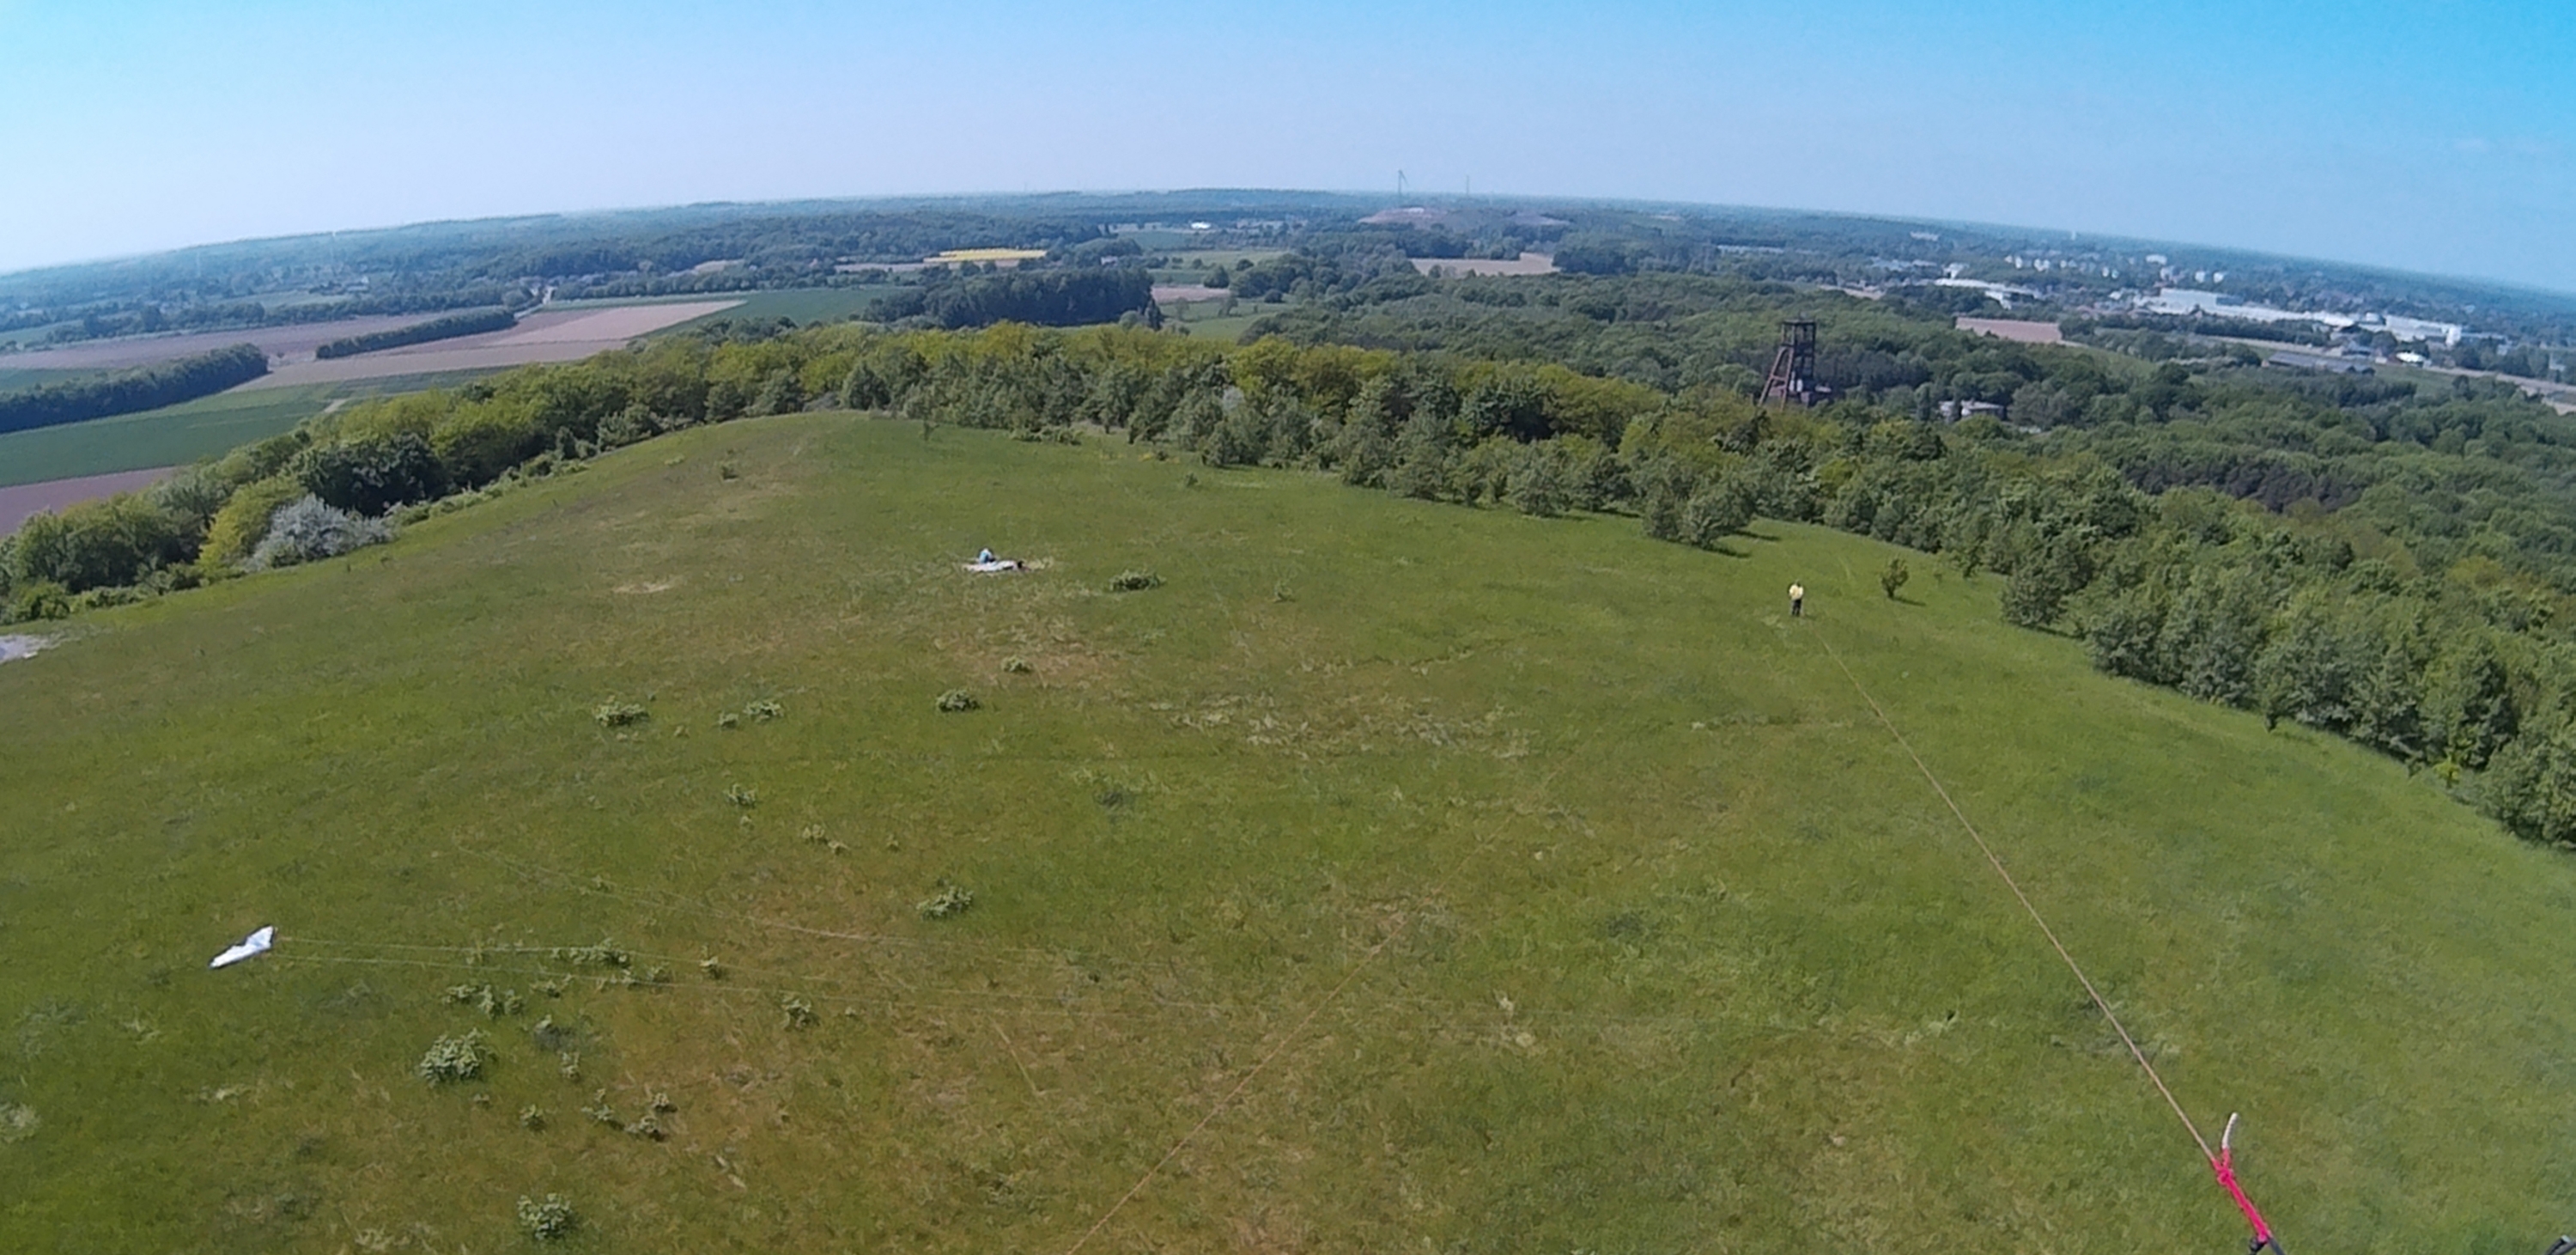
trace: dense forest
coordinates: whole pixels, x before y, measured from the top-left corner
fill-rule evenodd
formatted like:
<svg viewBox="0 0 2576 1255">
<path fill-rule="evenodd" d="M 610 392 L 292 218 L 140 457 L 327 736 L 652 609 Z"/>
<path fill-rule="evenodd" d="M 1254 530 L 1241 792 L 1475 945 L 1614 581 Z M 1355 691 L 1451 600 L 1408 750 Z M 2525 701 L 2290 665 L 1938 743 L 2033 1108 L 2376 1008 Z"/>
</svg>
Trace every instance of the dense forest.
<svg viewBox="0 0 2576 1255">
<path fill-rule="evenodd" d="M 516 325 L 516 315 L 505 307 L 437 318 L 403 327 L 332 340 L 317 347 L 316 356 L 322 359 L 332 359 L 364 353 L 510 329 Z"/>
<path fill-rule="evenodd" d="M 255 346 L 242 344 L 150 366 L 49 383 L 0 395 L 0 433 L 76 422 L 174 404 L 228 389 L 268 373 L 267 356 Z"/>
</svg>

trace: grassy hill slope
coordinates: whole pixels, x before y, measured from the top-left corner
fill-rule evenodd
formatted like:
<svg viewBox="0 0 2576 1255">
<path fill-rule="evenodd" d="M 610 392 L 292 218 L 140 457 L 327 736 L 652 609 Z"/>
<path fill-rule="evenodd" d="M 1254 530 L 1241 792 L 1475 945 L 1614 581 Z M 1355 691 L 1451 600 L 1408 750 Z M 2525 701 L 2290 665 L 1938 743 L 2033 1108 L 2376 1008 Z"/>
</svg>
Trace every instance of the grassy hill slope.
<svg viewBox="0 0 2576 1255">
<path fill-rule="evenodd" d="M 2576 1160 L 2569 970 L 2576 872 L 2362 750 L 2091 673 L 2074 643 L 1997 625 L 1993 583 L 1922 571 L 1895 604 L 1873 578 L 1894 550 L 1840 533 L 1767 525 L 1730 555 L 1647 542 L 1624 520 L 1543 520 L 1406 501 L 1289 473 L 1192 470 L 1112 443 L 1073 448 L 811 414 L 693 430 L 412 530 L 392 547 L 97 616 L 77 641 L 2 668 L 0 899 L 0 1247 L 215 1251 L 516 1249 L 519 1197 L 562 1193 L 583 1217 L 573 1250 L 1066 1251 L 1210 1110 L 1237 1096 L 1084 1250 L 2229 1250 L 2242 1229 L 2172 1118 L 1815 639 L 1828 636 L 2018 872 L 2205 1125 L 2248 1112 L 2247 1179 L 2295 1250 L 2512 1250 L 2564 1226 Z M 473 1030 L 493 1052 L 480 1079 L 434 1086 L 413 1073 L 432 1040 Z M 204 958 L 259 923 L 280 926 L 276 953 L 218 973 Z M 1050 564 L 1017 576 L 968 577 L 955 564 L 981 544 Z M 971 909 L 935 920 L 915 908 L 948 884 L 972 889 Z M 592 719 L 612 695 L 652 712 L 624 730 Z M 1105 592 L 1127 568 L 1158 571 L 1162 588 Z M 1784 618 L 1790 580 L 1809 586 L 1813 619 Z M 487 984 L 523 1011 L 448 1001 Z"/>
</svg>

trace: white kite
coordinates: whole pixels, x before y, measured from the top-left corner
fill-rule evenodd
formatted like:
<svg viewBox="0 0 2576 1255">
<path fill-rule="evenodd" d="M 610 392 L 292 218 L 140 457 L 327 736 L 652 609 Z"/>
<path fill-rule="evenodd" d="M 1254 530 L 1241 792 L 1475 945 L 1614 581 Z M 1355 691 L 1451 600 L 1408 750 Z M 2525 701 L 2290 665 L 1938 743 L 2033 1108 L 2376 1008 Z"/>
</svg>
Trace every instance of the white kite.
<svg viewBox="0 0 2576 1255">
<path fill-rule="evenodd" d="M 273 943 L 275 931 L 274 926 L 263 926 L 250 934 L 240 943 L 225 949 L 210 961 L 209 968 L 223 968 L 268 951 Z"/>
</svg>

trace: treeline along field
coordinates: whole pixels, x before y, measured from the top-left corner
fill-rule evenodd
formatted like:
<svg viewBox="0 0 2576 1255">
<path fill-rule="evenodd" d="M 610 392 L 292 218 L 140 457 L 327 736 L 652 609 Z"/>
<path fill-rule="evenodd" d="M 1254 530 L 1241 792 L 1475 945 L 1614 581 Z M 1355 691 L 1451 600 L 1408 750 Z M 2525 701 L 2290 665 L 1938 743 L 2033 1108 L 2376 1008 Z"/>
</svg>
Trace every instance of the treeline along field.
<svg viewBox="0 0 2576 1255">
<path fill-rule="evenodd" d="M 268 373 L 267 355 L 254 345 L 242 344 L 151 366 L 111 372 L 87 378 L 59 381 L 0 395 L 0 432 L 26 430 L 148 410 L 223 391 Z"/>
<path fill-rule="evenodd" d="M 322 359 L 333 359 L 381 350 L 509 329 L 517 325 L 516 315 L 508 308 L 496 308 L 438 318 L 408 326 L 332 340 L 317 347 L 316 356 Z"/>
<path fill-rule="evenodd" d="M 569 366 L 527 368 L 467 388 L 357 405 L 155 488 L 156 509 L 104 503 L 33 523 L 0 557 L 21 615 L 136 588 L 219 577 L 256 549 L 276 512 L 303 497 L 362 517 L 468 493 L 684 426 L 833 405 L 1044 438 L 1086 426 L 1225 466 L 1305 467 L 1404 496 L 1532 513 L 1625 512 L 1656 538 L 1720 548 L 1759 517 L 1826 523 L 2007 576 L 2002 612 L 2013 624 L 2080 636 L 2102 669 L 2351 738 L 2437 775 L 2529 838 L 2576 840 L 2576 422 L 2496 384 L 2422 392 L 2405 383 L 2289 377 L 2222 358 L 2192 366 L 1975 338 L 1891 304 L 1676 277 L 1443 282 L 1412 275 L 1369 280 L 1273 320 L 1279 334 L 1234 348 L 1129 327 L 1052 331 L 1007 323 L 977 333 L 729 324 Z M 1744 393 L 1781 315 L 1819 317 L 1843 400 L 1817 410 L 1760 410 Z M 2020 424 L 1928 421 L 1949 400 L 2003 396 Z"/>
</svg>

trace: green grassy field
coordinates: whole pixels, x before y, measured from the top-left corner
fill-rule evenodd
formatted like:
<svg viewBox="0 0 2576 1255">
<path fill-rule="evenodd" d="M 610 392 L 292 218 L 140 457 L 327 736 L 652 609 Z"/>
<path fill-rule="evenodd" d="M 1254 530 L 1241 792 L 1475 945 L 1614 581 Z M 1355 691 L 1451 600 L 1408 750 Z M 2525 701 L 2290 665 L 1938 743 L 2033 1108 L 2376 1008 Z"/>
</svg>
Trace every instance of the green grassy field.
<svg viewBox="0 0 2576 1255">
<path fill-rule="evenodd" d="M 0 392 L 16 391 L 66 379 L 101 373 L 96 371 L 35 368 L 16 368 L 0 364 Z M 4 358 L 0 358 L 0 363 L 6 363 Z"/>
<path fill-rule="evenodd" d="M 1258 249 L 1209 249 L 1168 252 L 1171 264 L 1154 270 L 1153 275 L 1157 283 L 1193 283 L 1201 281 L 1210 269 L 1218 267 L 1233 269 L 1237 262 L 1246 260 L 1258 262 L 1280 255 L 1287 250 L 1277 248 Z"/>
<path fill-rule="evenodd" d="M 390 377 L 348 382 L 227 391 L 158 410 L 0 435 L 0 487 L 72 477 L 186 464 L 288 430 L 339 400 L 459 385 L 494 372 L 472 371 Z"/>
<path fill-rule="evenodd" d="M 685 431 L 412 530 L 390 547 L 76 620 L 59 648 L 0 668 L 7 834 L 0 842 L 0 1248 L 225 1251 L 520 1250 L 515 1201 L 559 1192 L 583 1217 L 569 1250 L 1068 1251 L 1174 1251 L 2240 1250 L 2241 1225 L 2163 1105 L 1821 646 L 1837 648 L 2002 852 L 2206 1127 L 2247 1112 L 2246 1180 L 2295 1251 L 2532 1250 L 2566 1226 L 2576 1152 L 2573 866 L 2351 746 L 2091 673 L 2074 642 L 1999 625 L 1993 584 L 1919 567 L 1902 603 L 1877 591 L 1887 546 L 1771 523 L 1722 554 L 1645 541 L 1627 519 L 1544 520 L 1401 500 L 1309 476 L 1145 461 L 1123 442 L 1072 448 L 824 414 Z M 492 1053 L 479 1079 L 434 1086 L 413 1073 L 433 1040 L 480 1030 Z M 275 953 L 217 973 L 205 958 L 260 923 L 281 928 Z M 1042 564 L 1017 576 L 966 576 L 956 564 L 982 544 Z M 612 696 L 651 712 L 625 729 L 592 718 Z M 935 920 L 916 907 L 954 885 L 972 908 Z M 1149 567 L 1162 587 L 1111 594 L 1112 576 Z M 1810 588 L 1811 619 L 1784 617 L 1790 580 Z"/>
<path fill-rule="evenodd" d="M 1163 305 L 1168 325 L 1186 326 L 1193 336 L 1233 345 L 1258 319 L 1296 307 L 1293 302 L 1271 304 L 1243 301 L 1238 303 L 1234 314 L 1220 316 L 1217 311 L 1220 307 L 1217 302 L 1173 302 Z"/>
<path fill-rule="evenodd" d="M 874 300 L 899 288 L 889 284 L 837 288 L 789 289 L 693 298 L 698 299 L 742 299 L 743 304 L 704 318 L 677 325 L 657 334 L 683 333 L 709 322 L 721 320 L 764 320 L 787 316 L 800 326 L 842 321 L 865 311 Z"/>
</svg>

